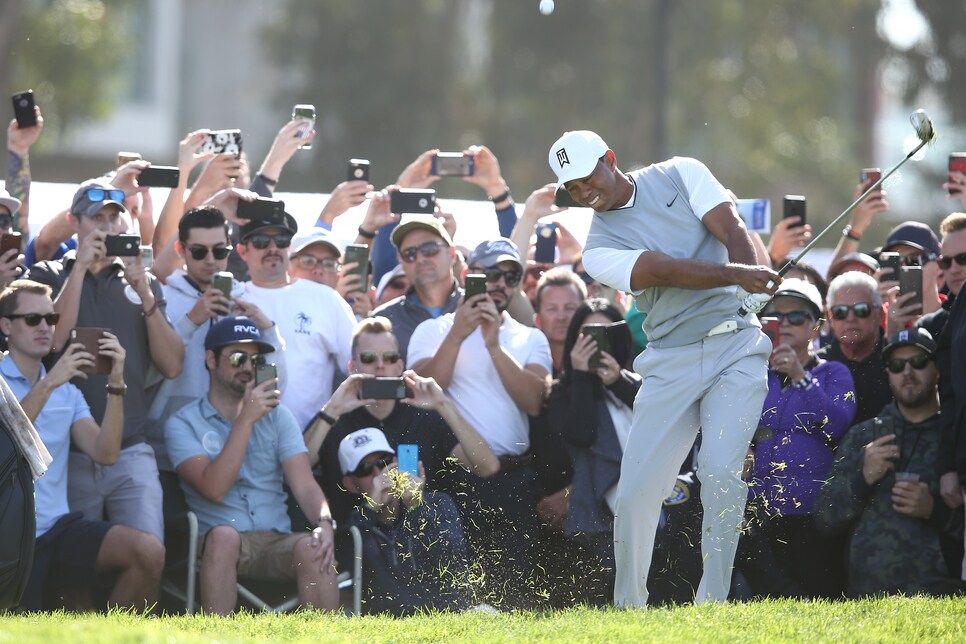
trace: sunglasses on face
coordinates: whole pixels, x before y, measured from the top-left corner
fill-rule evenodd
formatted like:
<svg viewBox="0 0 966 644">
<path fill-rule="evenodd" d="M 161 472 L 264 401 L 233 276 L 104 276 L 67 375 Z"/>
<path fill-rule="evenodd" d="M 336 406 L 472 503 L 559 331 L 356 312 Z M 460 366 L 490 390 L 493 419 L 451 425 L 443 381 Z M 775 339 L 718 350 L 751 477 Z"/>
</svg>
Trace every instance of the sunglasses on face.
<svg viewBox="0 0 966 644">
<path fill-rule="evenodd" d="M 125 199 L 125 191 L 112 189 L 106 190 L 99 188 L 90 188 L 86 190 L 85 194 L 88 199 L 93 202 L 98 202 L 108 200 L 115 201 L 123 203 Z"/>
<path fill-rule="evenodd" d="M 217 246 L 210 248 L 199 245 L 192 245 L 187 248 L 193 260 L 198 261 L 204 260 L 208 255 L 210 251 L 215 260 L 222 260 L 227 257 L 232 249 L 232 246 Z"/>
<path fill-rule="evenodd" d="M 471 268 L 470 271 L 474 273 L 481 273 L 485 275 L 487 283 L 496 283 L 501 277 L 507 286 L 511 288 L 517 286 L 522 278 L 523 274 L 519 269 L 504 270 L 494 267 L 489 268 Z"/>
<path fill-rule="evenodd" d="M 869 303 L 860 303 L 853 305 L 838 305 L 832 306 L 829 310 L 833 319 L 838 320 L 846 320 L 850 311 L 854 312 L 856 318 L 862 319 L 867 318 L 871 315 L 872 307 Z"/>
<path fill-rule="evenodd" d="M 34 327 L 38 326 L 42 320 L 46 322 L 48 326 L 53 326 L 57 324 L 60 318 L 60 314 L 56 313 L 41 314 L 37 313 L 28 313 L 24 314 L 12 314 L 4 317 L 11 319 L 23 319 L 27 326 Z"/>
<path fill-rule="evenodd" d="M 403 261 L 407 263 L 413 263 L 417 258 L 417 253 L 426 258 L 434 257 L 444 248 L 448 246 L 443 242 L 434 242 L 430 241 L 417 246 L 409 247 L 400 251 L 400 256 Z"/>
<path fill-rule="evenodd" d="M 929 262 L 938 258 L 934 253 L 921 253 L 919 254 L 914 254 L 903 256 L 901 258 L 901 264 L 905 266 L 924 266 Z"/>
<path fill-rule="evenodd" d="M 2 214 L 0 217 L 0 228 L 5 229 L 12 227 L 13 219 L 12 215 L 6 214 Z"/>
<path fill-rule="evenodd" d="M 889 371 L 894 374 L 898 374 L 903 372 L 907 363 L 916 370 L 924 369 L 932 359 L 928 354 L 920 354 L 913 357 L 905 359 L 899 358 L 894 358 L 890 359 L 886 362 L 886 366 Z"/>
<path fill-rule="evenodd" d="M 390 364 L 394 364 L 400 360 L 401 354 L 397 351 L 386 351 L 381 353 L 373 352 L 361 352 L 359 355 L 360 362 L 364 364 L 372 364 L 376 362 L 377 358 L 381 357 L 384 363 Z"/>
<path fill-rule="evenodd" d="M 810 321 L 814 320 L 813 316 L 809 312 L 801 311 L 793 311 L 785 313 L 775 312 L 770 312 L 766 314 L 769 317 L 773 317 L 778 319 L 779 323 L 786 321 L 793 326 L 800 326 L 806 323 L 806 321 Z"/>
<path fill-rule="evenodd" d="M 948 270 L 952 265 L 953 262 L 960 266 L 966 266 L 966 252 L 960 253 L 953 256 L 940 256 L 937 260 L 938 265 L 944 270 Z M 2 225 L 3 218 L 0 216 L 0 225 Z"/>
<path fill-rule="evenodd" d="M 292 259 L 296 260 L 301 267 L 307 270 L 313 270 L 316 266 L 320 266 L 324 271 L 331 272 L 335 272 L 339 270 L 342 264 L 339 260 L 332 258 L 327 258 L 319 259 L 311 255 L 295 255 Z"/>
<path fill-rule="evenodd" d="M 395 455 L 389 454 L 373 461 L 367 464 L 362 462 L 350 475 L 361 478 L 367 477 L 371 475 L 375 469 L 386 470 L 395 460 Z"/>
<path fill-rule="evenodd" d="M 277 234 L 273 235 L 265 234 L 255 234 L 248 237 L 245 241 L 256 249 L 262 250 L 267 248 L 272 241 L 278 249 L 288 248 L 291 244 L 292 236 L 287 234 Z"/>
<path fill-rule="evenodd" d="M 252 354 L 242 351 L 238 351 L 228 354 L 227 358 L 229 365 L 234 368 L 238 368 L 250 362 L 254 366 L 258 364 L 264 360 L 264 358 L 258 354 Z"/>
</svg>

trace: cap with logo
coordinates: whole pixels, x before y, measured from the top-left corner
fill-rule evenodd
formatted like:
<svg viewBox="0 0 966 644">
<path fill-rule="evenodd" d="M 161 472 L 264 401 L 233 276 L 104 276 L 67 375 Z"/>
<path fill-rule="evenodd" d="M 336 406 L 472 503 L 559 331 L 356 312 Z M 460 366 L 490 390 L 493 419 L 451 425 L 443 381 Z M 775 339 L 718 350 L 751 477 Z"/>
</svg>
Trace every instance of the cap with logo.
<svg viewBox="0 0 966 644">
<path fill-rule="evenodd" d="M 298 226 L 294 217 L 283 210 L 279 210 L 250 219 L 240 227 L 240 239 L 243 241 L 251 235 L 263 230 L 271 228 L 280 228 L 289 232 L 294 236 L 298 231 Z"/>
<path fill-rule="evenodd" d="M 391 242 L 398 250 L 403 240 L 408 233 L 417 229 L 424 229 L 442 238 L 450 247 L 454 244 L 451 237 L 444 227 L 441 220 L 433 215 L 425 214 L 411 214 L 403 217 L 400 223 L 391 233 Z"/>
<path fill-rule="evenodd" d="M 379 453 L 396 454 L 389 444 L 383 432 L 379 428 L 370 427 L 357 430 L 344 437 L 340 443 L 338 453 L 340 466 L 343 474 L 348 474 L 356 470 L 363 459 L 372 454 Z"/>
<path fill-rule="evenodd" d="M 809 304 L 816 319 L 820 318 L 823 308 L 822 297 L 816 286 L 804 280 L 796 278 L 787 278 L 780 284 L 773 298 L 783 297 L 782 296 L 795 298 L 803 301 Z"/>
<path fill-rule="evenodd" d="M 504 261 L 512 261 L 519 265 L 522 271 L 523 265 L 519 252 L 515 244 L 507 238 L 499 238 L 481 242 L 470 254 L 466 261 L 469 267 L 479 266 L 485 268 L 493 267 Z"/>
<path fill-rule="evenodd" d="M 882 251 L 887 252 L 899 245 L 908 245 L 928 252 L 938 256 L 941 252 L 939 240 L 931 228 L 927 225 L 920 222 L 910 221 L 898 225 L 890 232 Z"/>
<path fill-rule="evenodd" d="M 586 177 L 593 173 L 599 160 L 609 149 L 607 145 L 601 137 L 592 131 L 584 130 L 566 132 L 556 141 L 550 149 L 548 159 L 550 165 L 557 177 L 557 188 L 569 181 Z"/>
<path fill-rule="evenodd" d="M 341 257 L 343 250 L 339 239 L 334 236 L 329 230 L 316 226 L 309 229 L 294 236 L 290 248 L 290 254 L 295 254 L 316 243 L 320 243 L 332 249 L 335 253 L 337 257 Z"/>
<path fill-rule="evenodd" d="M 0 188 L 0 206 L 4 206 L 8 209 L 11 215 L 15 215 L 23 203 L 18 199 L 11 196 L 7 190 Z"/>
<path fill-rule="evenodd" d="M 95 216 L 105 205 L 116 205 L 121 212 L 128 212 L 122 201 L 108 198 L 111 191 L 123 192 L 108 182 L 95 179 L 84 181 L 75 192 L 70 211 L 71 215 L 86 216 Z M 88 192 L 92 189 L 102 190 L 104 198 L 100 200 L 93 200 Z"/>
<path fill-rule="evenodd" d="M 275 351 L 275 347 L 264 339 L 256 323 L 250 318 L 243 316 L 228 316 L 218 321 L 210 327 L 205 337 L 204 348 L 208 350 L 216 351 L 222 347 L 234 344 L 255 344 L 261 353 L 269 353 Z"/>
<path fill-rule="evenodd" d="M 935 357 L 937 349 L 937 345 L 932 336 L 926 329 L 918 327 L 900 330 L 883 349 L 883 359 L 888 360 L 891 353 L 896 349 L 903 346 L 914 346 L 919 348 L 926 352 L 930 357 Z"/>
</svg>

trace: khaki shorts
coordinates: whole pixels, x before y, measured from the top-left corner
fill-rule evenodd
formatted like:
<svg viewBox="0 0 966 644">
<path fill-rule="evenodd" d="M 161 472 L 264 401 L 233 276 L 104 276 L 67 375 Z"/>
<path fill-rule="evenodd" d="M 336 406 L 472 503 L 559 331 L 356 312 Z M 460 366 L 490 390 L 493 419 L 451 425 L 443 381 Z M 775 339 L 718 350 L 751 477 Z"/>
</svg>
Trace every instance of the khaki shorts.
<svg viewBox="0 0 966 644">
<path fill-rule="evenodd" d="M 241 540 L 239 559 L 237 569 L 239 576 L 248 576 L 272 579 L 295 579 L 295 570 L 293 564 L 293 551 L 299 540 L 305 538 L 312 538 L 309 532 L 291 533 L 281 533 L 274 531 L 250 531 L 239 533 Z M 206 535 L 199 538 L 199 559 L 203 553 Z"/>
</svg>

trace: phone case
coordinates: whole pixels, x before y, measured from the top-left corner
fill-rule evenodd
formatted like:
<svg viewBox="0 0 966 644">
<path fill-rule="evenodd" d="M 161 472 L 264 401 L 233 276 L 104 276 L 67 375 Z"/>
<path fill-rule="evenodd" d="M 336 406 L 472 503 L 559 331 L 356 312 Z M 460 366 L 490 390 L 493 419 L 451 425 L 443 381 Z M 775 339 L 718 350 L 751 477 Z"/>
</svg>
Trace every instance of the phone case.
<svg viewBox="0 0 966 644">
<path fill-rule="evenodd" d="M 398 469 L 414 476 L 418 476 L 418 468 L 419 452 L 418 445 L 414 444 L 401 444 L 397 446 L 397 457 Z"/>
<path fill-rule="evenodd" d="M 210 132 L 207 136 L 202 145 L 202 152 L 207 154 L 210 153 L 228 153 L 238 155 L 242 152 L 242 135 L 240 129 L 230 129 L 228 130 L 215 130 Z"/>
<path fill-rule="evenodd" d="M 140 250 L 140 236 L 131 234 L 120 234 L 118 235 L 108 235 L 105 239 L 105 248 L 107 256 L 118 257 L 132 257 L 137 256 Z"/>
<path fill-rule="evenodd" d="M 472 176 L 475 171 L 475 159 L 471 156 L 467 156 L 462 153 L 455 153 L 441 152 L 432 158 L 432 161 L 430 174 L 438 176 Z"/>
<path fill-rule="evenodd" d="M 364 290 L 368 288 L 369 265 L 369 249 L 368 245 L 360 244 L 349 244 L 344 251 L 343 261 L 343 265 L 354 262 L 359 265 L 347 272 L 351 274 L 357 274 L 361 276 L 361 288 Z"/>
<path fill-rule="evenodd" d="M 904 295 L 908 293 L 917 293 L 918 297 L 911 298 L 919 303 L 919 312 L 922 312 L 922 269 L 918 266 L 904 266 L 900 268 L 899 279 L 900 295 Z"/>
<path fill-rule="evenodd" d="M 466 274 L 464 282 L 464 300 L 480 294 L 486 294 L 486 276 L 482 274 Z"/>
<path fill-rule="evenodd" d="M 16 249 L 20 254 L 22 247 L 22 234 L 18 232 L 13 232 L 9 233 L 5 233 L 0 240 L 0 256 L 4 255 L 7 252 L 12 249 Z"/>
<path fill-rule="evenodd" d="M 361 384 L 361 395 L 363 399 L 379 399 L 398 400 L 408 397 L 408 391 L 403 378 L 399 377 L 377 377 L 364 379 Z"/>
<path fill-rule="evenodd" d="M 348 163 L 347 180 L 352 181 L 360 180 L 369 181 L 370 161 L 363 159 L 350 159 Z"/>
<path fill-rule="evenodd" d="M 897 281 L 899 278 L 899 272 L 901 257 L 899 253 L 891 252 L 884 252 L 879 255 L 880 272 L 882 281 Z"/>
<path fill-rule="evenodd" d="M 252 201 L 239 200 L 236 211 L 238 217 L 244 219 L 276 219 L 280 220 L 283 218 L 285 206 L 283 201 L 276 199 L 272 199 L 260 197 Z"/>
<path fill-rule="evenodd" d="M 594 369 L 602 367 L 601 352 L 606 352 L 612 355 L 607 330 L 608 325 L 602 324 L 587 324 L 582 327 L 581 332 L 585 335 L 592 337 L 596 342 L 597 348 L 589 361 L 589 368 Z"/>
<path fill-rule="evenodd" d="M 551 264 L 555 262 L 556 256 L 557 226 L 553 223 L 543 223 L 536 226 L 536 241 L 534 249 L 534 261 L 538 263 Z"/>
<path fill-rule="evenodd" d="M 777 347 L 780 343 L 780 323 L 778 319 L 773 317 L 762 317 L 760 320 L 762 327 L 762 332 L 768 336 L 772 343 L 773 349 Z"/>
<path fill-rule="evenodd" d="M 222 291 L 226 298 L 230 298 L 233 285 L 233 275 L 229 272 L 218 272 L 213 275 L 212 280 L 212 285 L 213 287 Z"/>
<path fill-rule="evenodd" d="M 950 173 L 955 172 L 966 174 L 966 153 L 960 152 L 949 154 L 948 168 Z M 954 191 L 950 190 L 949 193 L 954 195 Z"/>
<path fill-rule="evenodd" d="M 783 203 L 783 218 L 800 217 L 800 222 L 791 227 L 797 227 L 804 226 L 806 222 L 806 204 L 804 196 L 796 195 L 785 195 Z"/>
<path fill-rule="evenodd" d="M 860 184 L 864 186 L 871 181 L 873 183 L 881 178 L 881 170 L 878 168 L 864 168 L 860 174 Z"/>
<path fill-rule="evenodd" d="M 28 90 L 15 94 L 11 97 L 18 128 L 22 129 L 35 126 L 37 122 L 36 117 L 33 90 Z"/>
<path fill-rule="evenodd" d="M 177 187 L 180 177 L 180 169 L 176 167 L 166 166 L 150 166 L 142 170 L 138 177 L 138 184 L 142 187 L 163 187 L 172 188 Z"/>
<path fill-rule="evenodd" d="M 268 363 L 266 364 L 260 364 L 256 366 L 255 373 L 255 387 L 271 379 L 277 378 L 277 368 L 275 363 Z"/>
<path fill-rule="evenodd" d="M 434 214 L 436 199 L 436 194 L 435 190 L 427 189 L 405 189 L 390 192 L 390 209 L 392 213 L 397 214 L 411 213 L 412 214 Z"/>
<path fill-rule="evenodd" d="M 79 327 L 74 329 L 71 335 L 71 342 L 83 344 L 85 351 L 93 355 L 95 359 L 95 363 L 93 369 L 87 368 L 82 369 L 86 374 L 107 375 L 111 373 L 112 361 L 110 357 L 100 353 L 98 340 L 102 338 L 105 332 L 110 332 L 109 328 L 85 327 Z"/>
</svg>

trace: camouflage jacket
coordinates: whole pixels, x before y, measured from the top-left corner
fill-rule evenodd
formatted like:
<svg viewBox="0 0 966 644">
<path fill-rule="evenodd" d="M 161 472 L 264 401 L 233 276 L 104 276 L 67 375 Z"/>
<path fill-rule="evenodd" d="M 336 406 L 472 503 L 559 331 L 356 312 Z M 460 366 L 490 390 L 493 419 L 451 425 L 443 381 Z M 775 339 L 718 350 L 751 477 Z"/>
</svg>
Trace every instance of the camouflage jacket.
<svg viewBox="0 0 966 644">
<path fill-rule="evenodd" d="M 939 457 L 940 427 L 938 414 L 917 425 L 904 420 L 893 401 L 877 417 L 853 426 L 842 439 L 829 478 L 819 491 L 814 508 L 814 519 L 819 530 L 830 535 L 847 531 L 851 536 L 848 554 L 849 596 L 854 597 L 902 592 L 908 594 L 945 594 L 959 591 L 962 583 L 951 575 L 940 546 L 940 533 L 953 534 L 962 529 L 963 509 L 949 510 L 939 495 Z M 920 475 L 920 481 L 928 484 L 935 505 L 932 516 L 925 520 L 900 514 L 893 509 L 891 497 L 896 471 L 912 472 Z M 862 476 L 864 447 L 875 438 L 894 433 L 901 457 L 883 479 L 870 487 Z"/>
</svg>

